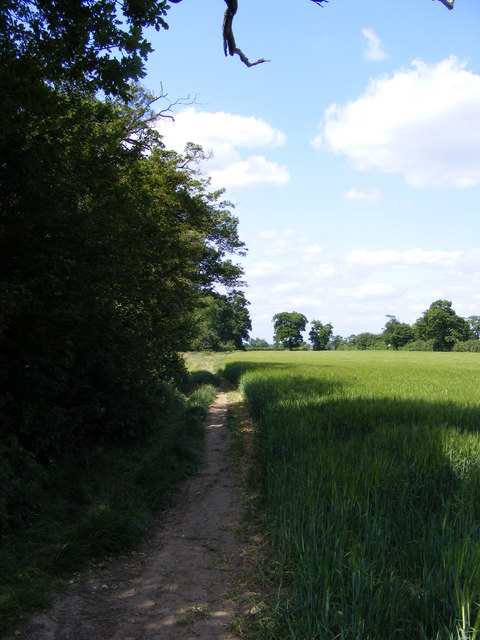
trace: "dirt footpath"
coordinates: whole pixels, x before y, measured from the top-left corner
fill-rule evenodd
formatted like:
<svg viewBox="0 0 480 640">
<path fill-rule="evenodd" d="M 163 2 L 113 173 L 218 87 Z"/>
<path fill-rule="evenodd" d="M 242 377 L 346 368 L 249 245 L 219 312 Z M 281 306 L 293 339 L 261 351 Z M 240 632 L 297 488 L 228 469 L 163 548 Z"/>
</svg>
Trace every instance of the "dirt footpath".
<svg viewBox="0 0 480 640">
<path fill-rule="evenodd" d="M 104 567 L 95 567 L 58 599 L 50 612 L 35 617 L 27 628 L 13 637 L 23 640 L 191 640 L 230 640 L 236 637 L 228 631 L 233 615 L 233 604 L 228 594 L 242 574 L 242 565 L 236 532 L 242 515 L 242 490 L 229 456 L 229 435 L 226 428 L 227 398 L 221 391 L 207 418 L 205 462 L 199 473 L 185 480 L 179 489 L 169 510 L 159 517 L 148 542 L 131 555 L 106 562 Z"/>
</svg>

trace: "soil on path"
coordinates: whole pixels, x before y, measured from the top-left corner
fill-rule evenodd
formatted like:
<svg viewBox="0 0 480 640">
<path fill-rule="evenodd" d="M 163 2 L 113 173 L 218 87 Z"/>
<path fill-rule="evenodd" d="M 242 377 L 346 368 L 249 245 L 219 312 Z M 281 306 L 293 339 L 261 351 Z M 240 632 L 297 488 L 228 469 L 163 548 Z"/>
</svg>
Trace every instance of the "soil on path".
<svg viewBox="0 0 480 640">
<path fill-rule="evenodd" d="M 129 556 L 106 562 L 103 568 L 95 567 L 58 599 L 51 610 L 35 617 L 24 630 L 13 637 L 24 640 L 231 640 L 236 637 L 228 630 L 235 608 L 228 595 L 233 583 L 243 575 L 240 549 L 236 534 L 242 514 L 242 495 L 241 484 L 230 459 L 229 436 L 226 426 L 227 397 L 221 391 L 206 418 L 206 452 L 203 466 L 197 475 L 187 478 L 178 490 L 168 511 L 160 516 L 147 543 Z"/>
</svg>

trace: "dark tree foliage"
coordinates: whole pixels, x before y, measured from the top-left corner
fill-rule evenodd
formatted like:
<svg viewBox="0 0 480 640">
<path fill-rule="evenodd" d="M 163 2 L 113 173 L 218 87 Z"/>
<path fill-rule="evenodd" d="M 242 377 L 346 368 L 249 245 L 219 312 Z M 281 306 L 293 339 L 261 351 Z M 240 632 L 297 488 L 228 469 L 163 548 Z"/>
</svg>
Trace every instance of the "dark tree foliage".
<svg viewBox="0 0 480 640">
<path fill-rule="evenodd" d="M 230 350 L 240 350 L 244 348 L 244 342 L 248 340 L 251 324 L 248 308 L 249 304 L 242 291 L 234 290 L 228 294 L 221 294 L 217 292 L 210 292 L 205 295 L 195 315 L 192 339 L 186 347 L 190 350 L 198 351 L 207 350 L 215 351 Z"/>
<path fill-rule="evenodd" d="M 184 368 L 177 351 L 188 341 L 193 314 L 203 296 L 220 283 L 228 292 L 238 287 L 241 271 L 228 256 L 242 251 L 235 220 L 220 192 L 210 193 L 207 181 L 197 174 L 196 162 L 202 151 L 191 145 L 183 156 L 165 150 L 155 129 L 154 99 L 129 84 L 144 75 L 143 64 L 151 48 L 142 35 L 144 27 L 166 28 L 167 1 L 66 0 L 61 2 L 13 0 L 0 6 L 0 242 L 0 404 L 2 411 L 0 446 L 10 451 L 24 449 L 45 464 L 65 452 L 133 437 L 157 421 L 166 398 L 165 387 L 180 379 Z"/>
<path fill-rule="evenodd" d="M 54 85 L 79 89 L 101 89 L 108 93 L 127 92 L 129 82 L 145 76 L 144 63 L 152 48 L 143 36 L 143 28 L 152 26 L 157 30 L 168 28 L 165 18 L 169 5 L 165 0 L 125 0 L 118 2 L 111 0 L 13 0 L 1 3 L 0 12 L 0 30 L 1 68 L 9 75 L 10 85 L 8 97 L 15 100 L 19 90 L 24 91 L 26 77 L 37 86 L 39 81 Z"/>
<path fill-rule="evenodd" d="M 218 193 L 208 193 L 208 183 L 196 173 L 194 161 L 164 150 L 153 128 L 149 97 L 139 93 L 130 105 L 114 100 L 57 96 L 59 107 L 53 116 L 31 116 L 27 132 L 22 132 L 23 144 L 3 149 L 0 171 L 0 254 L 2 279 L 0 285 L 0 364 L 2 416 L 2 438 L 14 436 L 21 445 L 45 461 L 86 442 L 106 443 L 131 437 L 153 423 L 164 399 L 163 386 L 181 376 L 182 364 L 177 353 L 187 339 L 196 302 L 217 283 L 231 289 L 236 287 L 242 271 L 227 256 L 242 251 L 235 219 Z"/>
</svg>

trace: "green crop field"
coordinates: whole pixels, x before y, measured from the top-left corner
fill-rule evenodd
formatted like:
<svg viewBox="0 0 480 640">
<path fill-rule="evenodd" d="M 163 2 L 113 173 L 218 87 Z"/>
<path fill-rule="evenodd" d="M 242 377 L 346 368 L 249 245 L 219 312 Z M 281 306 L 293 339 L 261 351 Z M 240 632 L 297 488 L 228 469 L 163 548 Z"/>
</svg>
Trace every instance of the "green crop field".
<svg viewBox="0 0 480 640">
<path fill-rule="evenodd" d="M 255 420 L 261 456 L 263 488 L 273 562 L 279 567 L 277 601 L 262 636 L 300 640 L 333 639 L 480 639 L 480 357 L 476 354 L 383 352 L 259 352 L 229 355 L 225 369 L 225 377 L 238 382 Z"/>
</svg>

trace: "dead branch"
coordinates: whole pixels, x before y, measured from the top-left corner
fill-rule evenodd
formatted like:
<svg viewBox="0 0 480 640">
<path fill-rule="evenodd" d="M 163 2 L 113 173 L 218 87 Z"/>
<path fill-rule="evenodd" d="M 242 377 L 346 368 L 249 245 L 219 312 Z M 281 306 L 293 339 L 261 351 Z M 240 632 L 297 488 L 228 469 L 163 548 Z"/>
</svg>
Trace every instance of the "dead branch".
<svg viewBox="0 0 480 640">
<path fill-rule="evenodd" d="M 260 58 L 252 63 L 245 54 L 236 45 L 232 26 L 233 20 L 238 8 L 238 0 L 225 0 L 227 7 L 225 11 L 223 23 L 223 45 L 225 56 L 229 55 L 231 56 L 238 55 L 241 60 L 248 68 L 262 63 L 269 62 L 269 59 Z M 449 9 L 453 9 L 455 0 L 438 0 Z M 323 3 L 329 2 L 329 0 L 311 0 L 318 6 L 323 6 Z M 169 0 L 169 2 L 176 4 L 183 0 Z"/>
<path fill-rule="evenodd" d="M 224 15 L 223 28 L 223 44 L 225 56 L 228 54 L 231 56 L 238 55 L 243 63 L 247 66 L 250 67 L 266 62 L 270 61 L 263 58 L 256 60 L 258 61 L 251 62 L 243 52 L 236 45 L 232 27 L 233 20 L 238 8 L 238 0 L 225 0 L 227 7 Z"/>
</svg>

